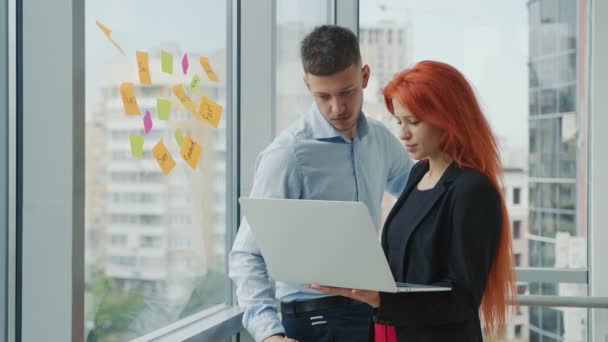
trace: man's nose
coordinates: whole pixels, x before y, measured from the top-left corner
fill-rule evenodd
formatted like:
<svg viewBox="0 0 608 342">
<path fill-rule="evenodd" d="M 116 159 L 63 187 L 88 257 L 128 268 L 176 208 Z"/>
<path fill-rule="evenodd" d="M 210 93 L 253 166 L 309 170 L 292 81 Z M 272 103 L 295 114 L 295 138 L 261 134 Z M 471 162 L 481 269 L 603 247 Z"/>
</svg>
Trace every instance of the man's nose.
<svg viewBox="0 0 608 342">
<path fill-rule="evenodd" d="M 344 111 L 345 107 L 341 100 L 337 98 L 334 98 L 331 102 L 331 110 L 333 114 L 342 114 Z"/>
</svg>

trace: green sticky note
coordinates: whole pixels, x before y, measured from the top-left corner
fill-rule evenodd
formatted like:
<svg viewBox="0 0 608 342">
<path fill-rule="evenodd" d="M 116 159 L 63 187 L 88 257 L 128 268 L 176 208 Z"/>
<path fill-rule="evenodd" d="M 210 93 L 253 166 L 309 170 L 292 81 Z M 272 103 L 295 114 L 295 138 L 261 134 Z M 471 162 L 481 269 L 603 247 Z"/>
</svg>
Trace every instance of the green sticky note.
<svg viewBox="0 0 608 342">
<path fill-rule="evenodd" d="M 181 148 L 184 142 L 184 140 L 182 132 L 180 128 L 177 128 L 176 132 L 175 130 L 175 138 L 177 142 L 180 147 Z"/>
<path fill-rule="evenodd" d="M 166 73 L 172 74 L 173 72 L 173 55 L 170 53 L 163 50 L 161 52 L 161 61 L 162 71 Z"/>
<path fill-rule="evenodd" d="M 157 111 L 158 119 L 161 120 L 168 120 L 169 116 L 169 112 L 171 107 L 171 102 L 170 100 L 162 99 L 158 98 L 160 99 L 157 99 Z"/>
<path fill-rule="evenodd" d="M 141 159 L 143 155 L 144 136 L 136 135 L 130 135 L 129 138 L 130 140 L 131 150 L 133 157 L 139 158 Z"/>
<path fill-rule="evenodd" d="M 198 86 L 200 82 L 200 77 L 198 75 L 194 75 L 190 84 L 190 92 L 192 93 Z"/>
</svg>

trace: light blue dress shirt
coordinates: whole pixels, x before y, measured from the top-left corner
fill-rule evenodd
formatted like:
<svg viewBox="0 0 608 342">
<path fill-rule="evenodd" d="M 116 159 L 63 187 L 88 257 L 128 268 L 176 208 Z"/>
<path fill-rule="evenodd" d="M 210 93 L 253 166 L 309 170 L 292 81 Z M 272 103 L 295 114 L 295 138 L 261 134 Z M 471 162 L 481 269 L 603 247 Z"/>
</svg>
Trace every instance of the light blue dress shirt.
<svg viewBox="0 0 608 342">
<path fill-rule="evenodd" d="M 326 120 L 314 104 L 309 112 L 281 133 L 259 156 L 256 163 L 255 175 L 250 197 L 322 200 L 357 201 L 366 203 L 374 222 L 380 223 L 381 203 L 385 190 L 398 197 L 404 188 L 412 165 L 403 145 L 385 126 L 361 113 L 353 140 L 348 140 Z M 243 219 L 229 256 L 230 276 L 236 284 L 236 292 L 239 305 L 244 308 L 243 325 L 258 342 L 270 336 L 284 331 L 278 316 L 273 283 L 269 280 L 266 265 L 247 222 Z M 276 282 L 276 297 L 283 301 L 288 301 L 315 298 L 325 295 L 299 284 Z"/>
</svg>

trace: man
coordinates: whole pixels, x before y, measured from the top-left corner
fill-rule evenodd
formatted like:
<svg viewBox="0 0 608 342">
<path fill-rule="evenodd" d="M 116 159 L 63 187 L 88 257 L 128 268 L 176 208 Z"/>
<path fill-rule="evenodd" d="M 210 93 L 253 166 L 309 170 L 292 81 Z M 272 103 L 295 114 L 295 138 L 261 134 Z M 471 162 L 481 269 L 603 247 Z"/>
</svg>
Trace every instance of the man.
<svg viewBox="0 0 608 342">
<path fill-rule="evenodd" d="M 374 220 L 379 223 L 381 202 L 385 189 L 398 196 L 404 188 L 412 165 L 402 145 L 382 124 L 367 118 L 361 111 L 363 96 L 370 74 L 369 66 L 363 66 L 356 36 L 348 29 L 327 25 L 315 28 L 301 43 L 301 56 L 305 74 L 304 81 L 315 102 L 307 115 L 281 133 L 258 157 L 251 197 L 359 201 L 367 205 Z M 243 325 L 257 341 L 313 341 L 367 341 L 371 315 L 371 306 L 345 297 L 327 296 L 308 288 L 306 284 L 276 283 L 276 297 L 280 299 L 281 323 L 275 303 L 275 291 L 268 277 L 267 269 L 248 224 L 243 220 L 230 254 L 230 277 L 234 280 L 239 304 L 244 308 Z"/>
</svg>

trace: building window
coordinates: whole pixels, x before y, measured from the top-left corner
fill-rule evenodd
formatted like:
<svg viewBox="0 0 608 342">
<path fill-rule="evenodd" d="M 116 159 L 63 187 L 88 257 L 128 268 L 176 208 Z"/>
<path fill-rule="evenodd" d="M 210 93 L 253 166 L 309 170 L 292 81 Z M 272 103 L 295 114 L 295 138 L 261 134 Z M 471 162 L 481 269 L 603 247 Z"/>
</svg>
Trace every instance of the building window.
<svg viewBox="0 0 608 342">
<path fill-rule="evenodd" d="M 160 236 L 142 235 L 140 241 L 140 247 L 145 248 L 157 248 L 161 246 L 161 238 Z"/>
<path fill-rule="evenodd" d="M 127 236 L 123 234 L 113 234 L 109 236 L 109 244 L 113 246 L 122 247 L 126 246 L 127 244 Z"/>
<path fill-rule="evenodd" d="M 514 188 L 513 191 L 513 204 L 520 204 L 520 195 L 521 189 L 519 188 Z"/>
<path fill-rule="evenodd" d="M 514 328 L 514 336 L 518 338 L 522 336 L 522 325 L 520 324 L 516 324 Z"/>
<path fill-rule="evenodd" d="M 519 239 L 520 237 L 521 222 L 520 220 L 516 220 L 514 221 L 513 222 L 513 227 L 512 225 L 513 231 L 513 238 L 515 239 Z"/>
<path fill-rule="evenodd" d="M 514 257 L 515 266 L 518 267 L 521 265 L 521 253 L 516 253 L 515 252 Z"/>
</svg>

